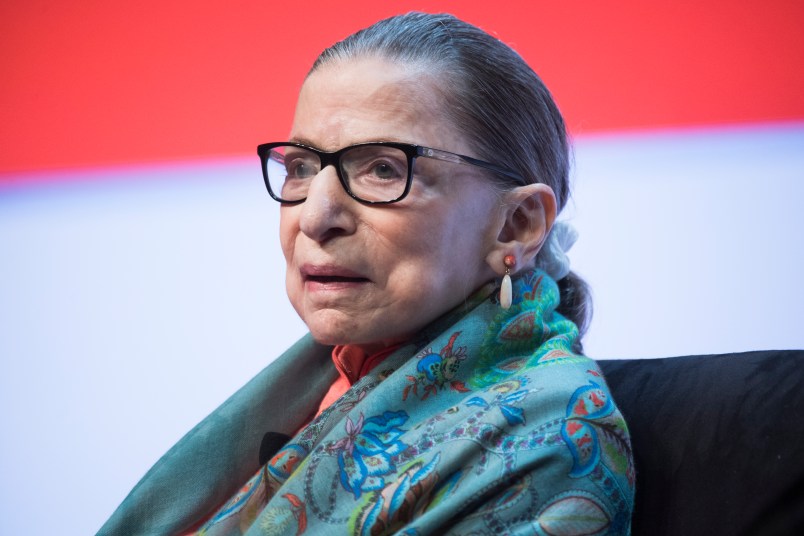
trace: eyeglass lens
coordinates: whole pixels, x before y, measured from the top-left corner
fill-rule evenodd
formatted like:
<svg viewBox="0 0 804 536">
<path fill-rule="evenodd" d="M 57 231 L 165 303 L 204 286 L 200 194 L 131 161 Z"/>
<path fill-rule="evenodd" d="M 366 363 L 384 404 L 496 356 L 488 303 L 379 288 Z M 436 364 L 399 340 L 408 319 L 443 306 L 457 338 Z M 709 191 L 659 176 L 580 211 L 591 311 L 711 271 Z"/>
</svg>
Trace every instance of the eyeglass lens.
<svg viewBox="0 0 804 536">
<path fill-rule="evenodd" d="M 379 145 L 360 145 L 344 151 L 336 164 L 341 178 L 352 195 L 362 200 L 372 202 L 382 202 L 393 201 L 404 195 L 408 178 L 408 157 L 405 152 L 397 148 Z M 306 198 L 313 178 L 321 171 L 322 163 L 318 155 L 307 149 L 290 145 L 273 147 L 267 157 L 267 174 L 272 192 L 284 201 L 291 202 Z"/>
</svg>

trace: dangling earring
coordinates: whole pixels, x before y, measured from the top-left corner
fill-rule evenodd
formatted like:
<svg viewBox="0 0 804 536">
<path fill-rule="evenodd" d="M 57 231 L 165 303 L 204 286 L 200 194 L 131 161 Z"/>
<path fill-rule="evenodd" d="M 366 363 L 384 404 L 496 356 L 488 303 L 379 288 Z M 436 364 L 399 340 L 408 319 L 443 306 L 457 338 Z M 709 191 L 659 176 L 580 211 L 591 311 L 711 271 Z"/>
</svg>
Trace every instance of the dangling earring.
<svg viewBox="0 0 804 536">
<path fill-rule="evenodd" d="M 512 255 L 506 255 L 504 258 L 504 264 L 506 267 L 505 275 L 503 276 L 499 298 L 501 307 L 506 310 L 510 308 L 512 304 L 512 283 L 510 275 L 510 271 L 516 264 L 516 258 Z"/>
</svg>

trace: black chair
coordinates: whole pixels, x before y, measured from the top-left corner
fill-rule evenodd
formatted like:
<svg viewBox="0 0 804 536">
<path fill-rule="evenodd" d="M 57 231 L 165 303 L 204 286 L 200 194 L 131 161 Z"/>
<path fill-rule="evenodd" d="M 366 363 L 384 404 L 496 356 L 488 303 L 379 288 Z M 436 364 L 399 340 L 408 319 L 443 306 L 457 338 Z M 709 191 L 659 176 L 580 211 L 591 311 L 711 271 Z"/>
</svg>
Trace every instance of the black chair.
<svg viewBox="0 0 804 536">
<path fill-rule="evenodd" d="M 634 449 L 637 479 L 633 535 L 804 535 L 804 351 L 762 351 L 734 354 L 631 360 L 599 360 L 616 400 L 629 425 Z"/>
</svg>

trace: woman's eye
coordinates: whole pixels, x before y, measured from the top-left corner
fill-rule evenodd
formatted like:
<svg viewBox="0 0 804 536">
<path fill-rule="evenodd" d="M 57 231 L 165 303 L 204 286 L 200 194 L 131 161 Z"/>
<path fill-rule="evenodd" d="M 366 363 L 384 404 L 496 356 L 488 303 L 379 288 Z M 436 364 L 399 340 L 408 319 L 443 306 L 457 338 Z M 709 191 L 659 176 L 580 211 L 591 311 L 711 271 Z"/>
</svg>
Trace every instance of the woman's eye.
<svg viewBox="0 0 804 536">
<path fill-rule="evenodd" d="M 407 159 L 405 153 L 396 148 L 383 146 L 365 145 L 352 147 L 341 159 L 341 173 L 351 182 L 359 182 L 367 185 L 372 183 L 374 188 L 380 186 L 385 187 L 390 182 L 398 183 L 407 179 Z"/>
<path fill-rule="evenodd" d="M 391 179 L 398 178 L 399 175 L 394 167 L 387 163 L 382 163 L 382 162 L 374 165 L 372 169 L 372 174 L 376 177 L 382 179 Z"/>
<path fill-rule="evenodd" d="M 305 160 L 299 159 L 295 159 L 286 163 L 287 177 L 292 178 L 308 178 L 313 176 L 316 174 L 315 167 Z"/>
</svg>

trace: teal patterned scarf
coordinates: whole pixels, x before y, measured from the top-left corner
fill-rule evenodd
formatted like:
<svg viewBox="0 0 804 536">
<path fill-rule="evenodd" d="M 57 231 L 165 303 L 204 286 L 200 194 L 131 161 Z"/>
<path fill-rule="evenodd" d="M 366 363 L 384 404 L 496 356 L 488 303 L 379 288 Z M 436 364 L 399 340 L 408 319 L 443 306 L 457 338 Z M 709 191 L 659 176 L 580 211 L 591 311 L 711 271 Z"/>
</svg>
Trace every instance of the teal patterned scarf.
<svg viewBox="0 0 804 536">
<path fill-rule="evenodd" d="M 629 534 L 633 498 L 634 472 L 627 428 L 594 361 L 571 352 L 578 328 L 555 311 L 559 298 L 557 284 L 543 272 L 531 270 L 514 281 L 515 304 L 507 311 L 500 308 L 492 285 L 483 288 L 458 309 L 446 315 L 387 358 L 319 416 L 306 425 L 336 374 L 330 359 L 331 349 L 304 337 L 184 437 L 151 469 L 101 530 L 100 535 L 201 533 L 210 535 L 337 534 L 498 534 L 519 533 L 552 535 Z"/>
</svg>

